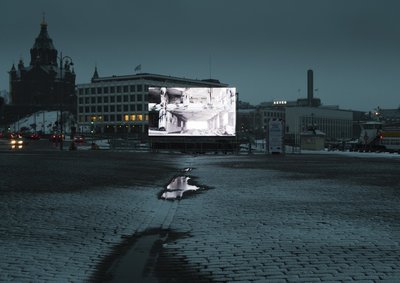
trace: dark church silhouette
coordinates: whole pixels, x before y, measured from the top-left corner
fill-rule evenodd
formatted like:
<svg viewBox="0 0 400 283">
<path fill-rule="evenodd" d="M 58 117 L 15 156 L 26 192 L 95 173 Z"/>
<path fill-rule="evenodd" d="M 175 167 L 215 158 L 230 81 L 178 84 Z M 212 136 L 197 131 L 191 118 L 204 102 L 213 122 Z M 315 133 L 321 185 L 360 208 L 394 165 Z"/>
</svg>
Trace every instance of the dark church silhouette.
<svg viewBox="0 0 400 283">
<path fill-rule="evenodd" d="M 30 50 L 31 58 L 29 66 L 25 66 L 21 58 L 16 68 L 14 63 L 9 72 L 10 92 L 11 104 L 3 106 L 3 112 L 1 116 L 3 124 L 11 123 L 27 115 L 40 110 L 58 110 L 69 111 L 75 114 L 76 110 L 75 87 L 75 76 L 72 59 L 68 56 L 62 57 L 55 48 L 47 30 L 47 23 L 43 17 L 39 34 L 36 39 L 33 46 Z"/>
</svg>

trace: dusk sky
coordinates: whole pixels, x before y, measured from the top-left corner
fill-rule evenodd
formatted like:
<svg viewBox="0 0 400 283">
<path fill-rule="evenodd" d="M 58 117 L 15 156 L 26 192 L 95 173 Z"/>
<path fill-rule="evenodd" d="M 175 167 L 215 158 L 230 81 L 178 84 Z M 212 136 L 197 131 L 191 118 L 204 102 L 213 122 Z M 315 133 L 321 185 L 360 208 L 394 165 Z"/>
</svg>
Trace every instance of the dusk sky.
<svg viewBox="0 0 400 283">
<path fill-rule="evenodd" d="M 326 105 L 339 105 L 342 109 L 371 110 L 379 106 L 383 108 L 397 108 L 400 104 L 400 0 L 254 0 L 250 1 L 204 0 L 199 1 L 181 0 L 164 1 L 160 0 L 135 1 L 129 0 L 71 0 L 67 1 L 49 0 L 0 0 L 0 37 L 0 90 L 9 88 L 8 73 L 13 63 L 17 64 L 21 57 L 26 65 L 31 61 L 29 51 L 39 33 L 43 11 L 48 25 L 48 31 L 56 49 L 73 58 L 78 83 L 88 83 L 97 64 L 99 76 L 124 75 L 133 74 L 136 66 L 142 64 L 141 72 L 201 79 L 212 77 L 237 88 L 241 100 L 255 104 L 276 99 L 291 100 L 306 96 L 307 69 L 314 69 L 314 87 L 319 90 L 314 94 Z"/>
</svg>

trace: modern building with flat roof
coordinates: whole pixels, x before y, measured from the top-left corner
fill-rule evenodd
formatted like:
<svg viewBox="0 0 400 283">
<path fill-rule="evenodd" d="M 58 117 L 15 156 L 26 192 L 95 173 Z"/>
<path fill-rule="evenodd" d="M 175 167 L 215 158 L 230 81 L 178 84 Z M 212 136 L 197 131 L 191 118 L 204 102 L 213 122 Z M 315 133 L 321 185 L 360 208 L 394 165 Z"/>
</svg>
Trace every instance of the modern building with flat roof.
<svg viewBox="0 0 400 283">
<path fill-rule="evenodd" d="M 183 78 L 163 75 L 146 73 L 141 73 L 130 75 L 99 77 L 96 67 L 91 83 L 77 84 L 77 107 L 78 131 L 83 132 L 87 132 L 92 130 L 97 133 L 110 134 L 121 134 L 141 136 L 147 135 L 148 127 L 148 87 L 227 87 L 228 84 L 221 83 L 217 80 L 213 79 L 200 80 Z"/>
</svg>

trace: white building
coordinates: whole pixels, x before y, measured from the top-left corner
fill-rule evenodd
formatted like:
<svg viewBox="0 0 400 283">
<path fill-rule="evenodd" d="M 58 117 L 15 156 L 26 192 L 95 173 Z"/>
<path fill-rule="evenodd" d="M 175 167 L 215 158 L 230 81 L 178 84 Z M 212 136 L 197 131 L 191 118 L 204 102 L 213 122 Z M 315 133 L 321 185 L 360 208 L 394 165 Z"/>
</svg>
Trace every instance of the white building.
<svg viewBox="0 0 400 283">
<path fill-rule="evenodd" d="M 285 131 L 286 135 L 297 136 L 302 132 L 307 130 L 310 127 L 314 127 L 326 134 L 327 140 L 344 139 L 352 139 L 353 119 L 353 112 L 351 111 L 328 108 L 320 107 L 287 107 L 285 110 Z"/>
</svg>

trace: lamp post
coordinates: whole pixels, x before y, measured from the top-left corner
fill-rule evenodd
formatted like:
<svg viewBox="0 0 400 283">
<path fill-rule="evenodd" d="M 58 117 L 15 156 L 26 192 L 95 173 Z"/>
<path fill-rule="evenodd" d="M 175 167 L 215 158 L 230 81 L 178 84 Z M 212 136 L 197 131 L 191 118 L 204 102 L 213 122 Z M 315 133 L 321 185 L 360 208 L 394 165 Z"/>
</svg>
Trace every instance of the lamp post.
<svg viewBox="0 0 400 283">
<path fill-rule="evenodd" d="M 62 56 L 62 52 L 61 51 L 59 56 L 58 56 L 60 67 L 60 80 L 59 84 L 60 98 L 60 132 L 61 136 L 60 143 L 60 150 L 63 150 L 63 106 L 63 99 L 64 97 L 62 88 L 63 76 L 63 64 L 65 61 L 66 66 L 73 66 L 72 58 L 68 56 Z"/>
</svg>

